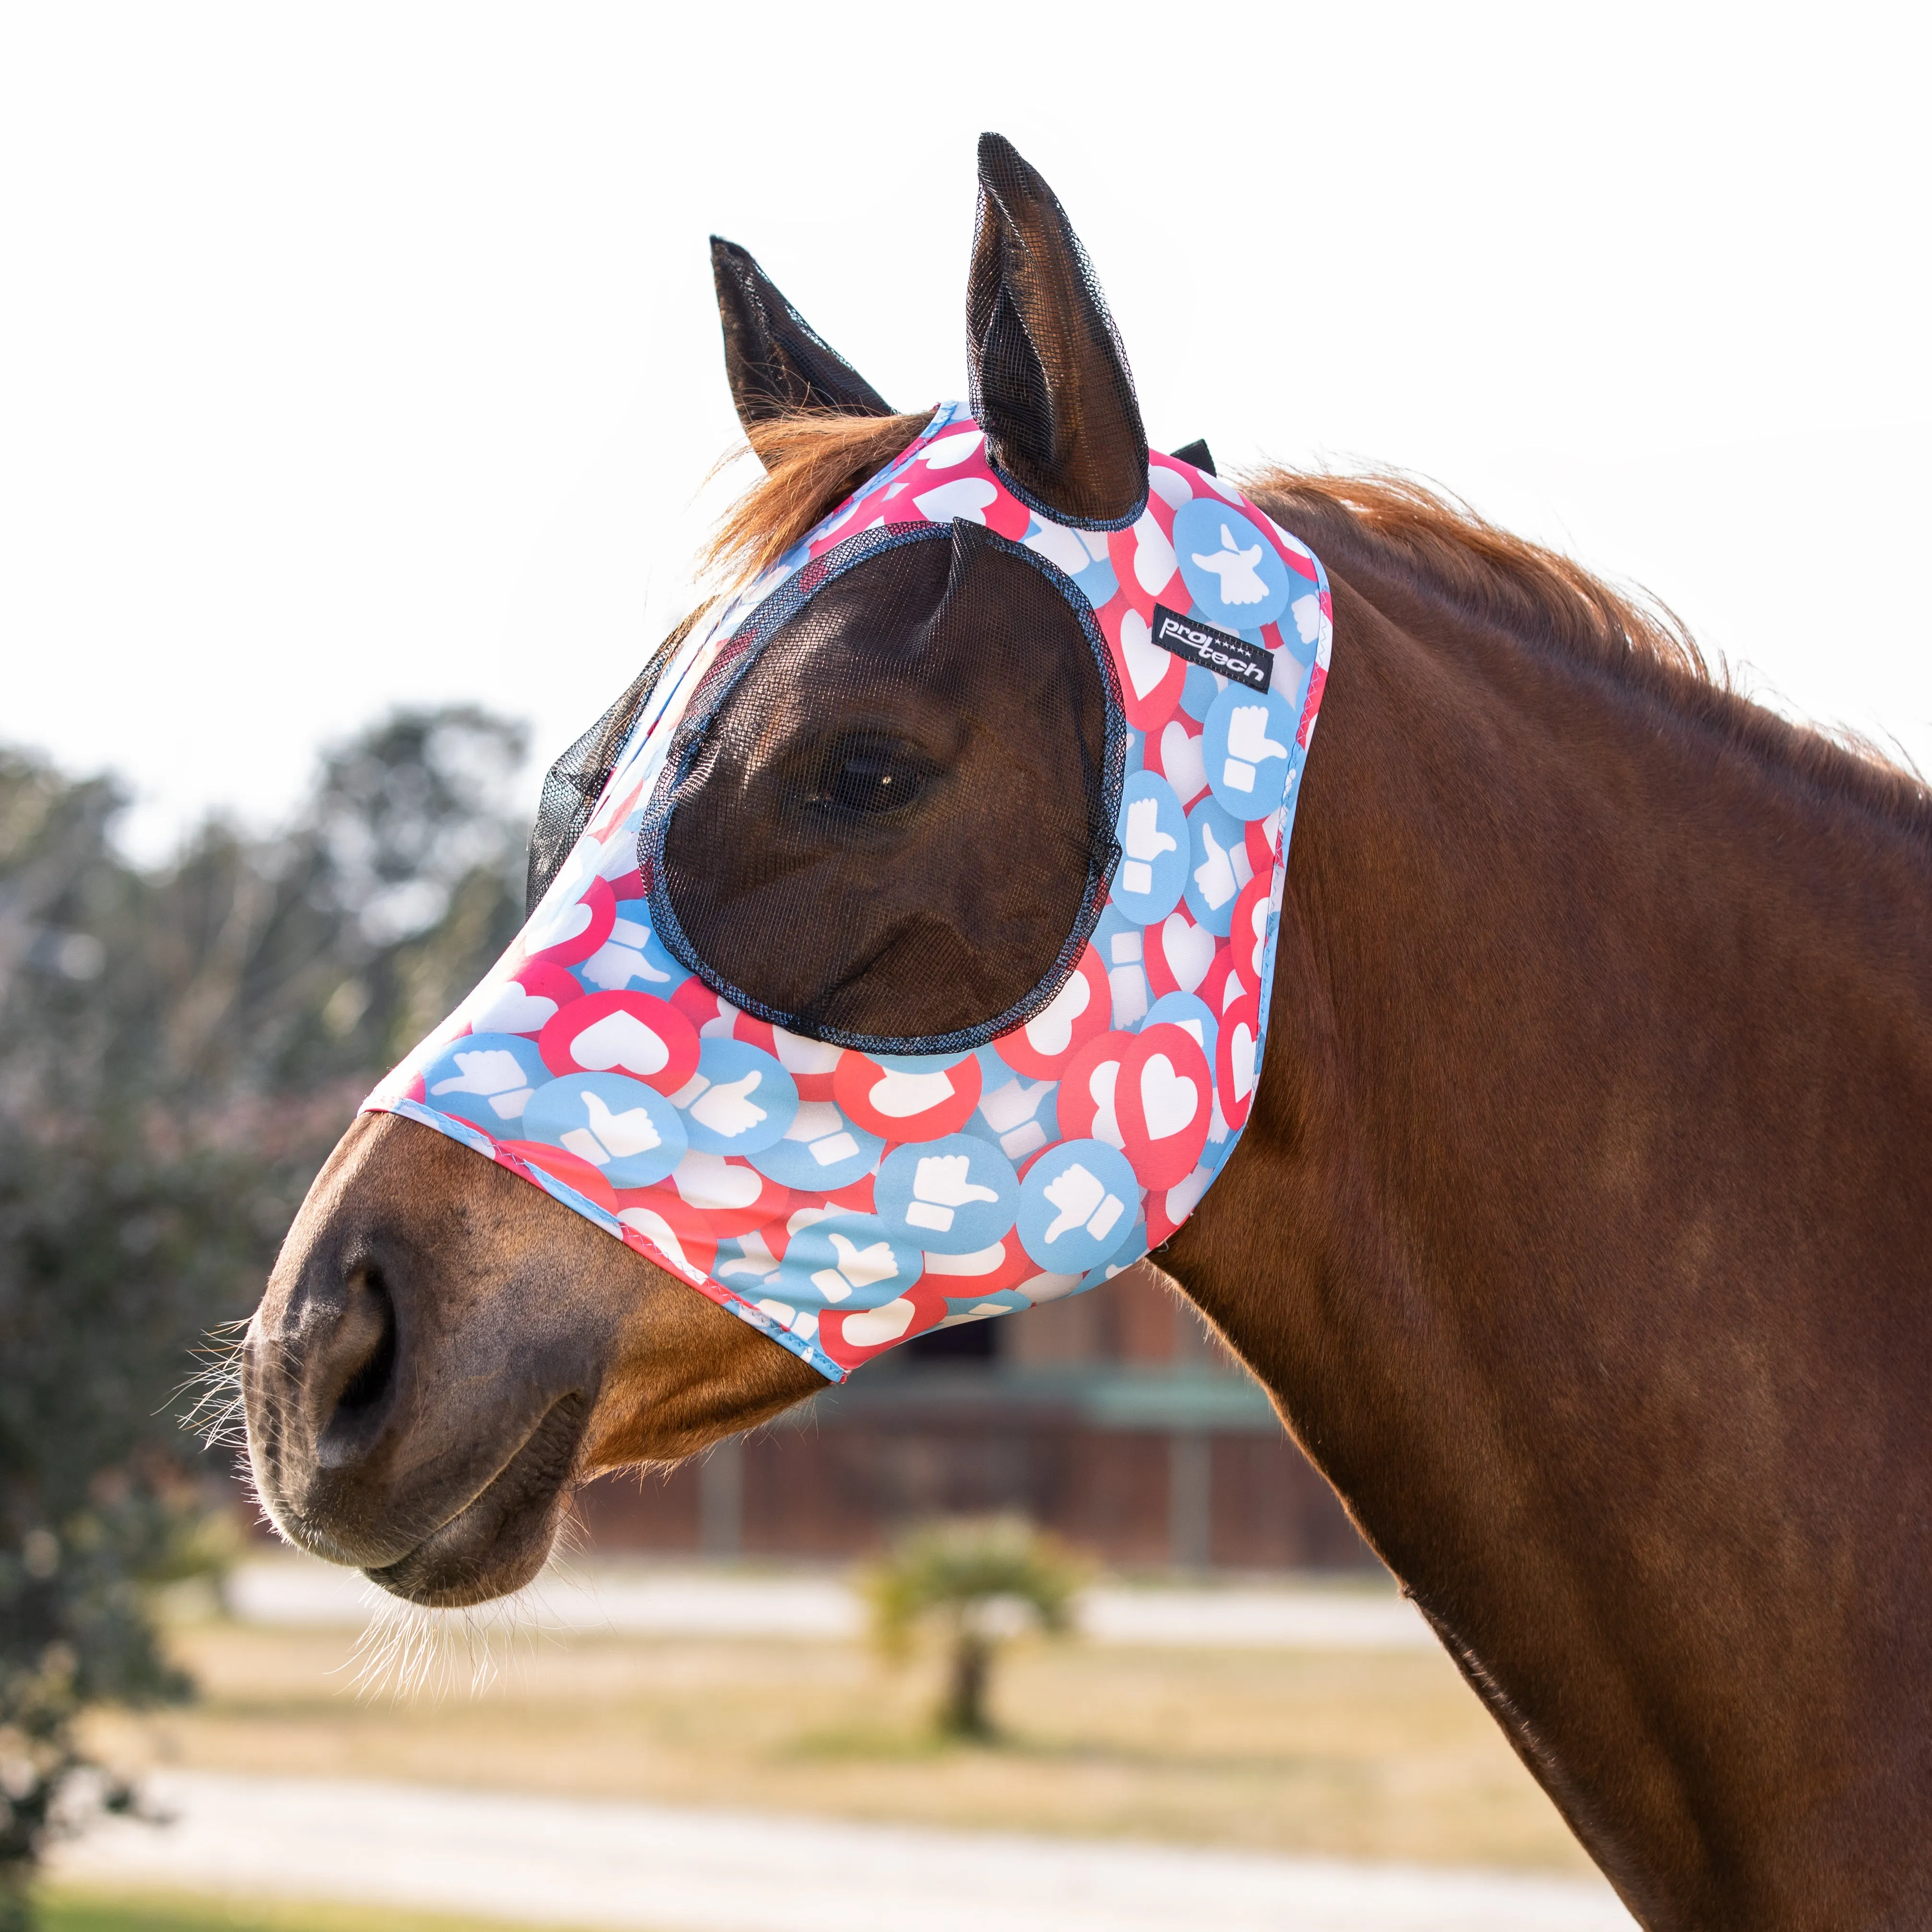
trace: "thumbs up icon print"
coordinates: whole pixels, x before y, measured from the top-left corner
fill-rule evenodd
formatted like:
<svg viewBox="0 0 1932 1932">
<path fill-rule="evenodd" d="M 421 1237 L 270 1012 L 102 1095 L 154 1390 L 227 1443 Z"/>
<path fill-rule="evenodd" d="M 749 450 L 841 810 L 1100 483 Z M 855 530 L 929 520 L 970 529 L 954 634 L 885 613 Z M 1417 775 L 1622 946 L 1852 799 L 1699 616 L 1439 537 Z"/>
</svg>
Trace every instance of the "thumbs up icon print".
<svg viewBox="0 0 1932 1932">
<path fill-rule="evenodd" d="M 1122 873 L 1123 889 L 1130 894 L 1144 895 L 1153 891 L 1154 878 L 1151 862 L 1178 848 L 1178 841 L 1159 827 L 1159 801 L 1150 796 L 1135 800 L 1127 806 L 1124 847 L 1126 856 Z"/>
<path fill-rule="evenodd" d="M 1268 736 L 1268 710 L 1264 705 L 1237 705 L 1228 716 L 1227 730 L 1227 757 L 1223 766 L 1223 783 L 1232 789 L 1250 793 L 1255 789 L 1256 767 L 1267 758 L 1286 758 L 1288 748 Z"/>
</svg>

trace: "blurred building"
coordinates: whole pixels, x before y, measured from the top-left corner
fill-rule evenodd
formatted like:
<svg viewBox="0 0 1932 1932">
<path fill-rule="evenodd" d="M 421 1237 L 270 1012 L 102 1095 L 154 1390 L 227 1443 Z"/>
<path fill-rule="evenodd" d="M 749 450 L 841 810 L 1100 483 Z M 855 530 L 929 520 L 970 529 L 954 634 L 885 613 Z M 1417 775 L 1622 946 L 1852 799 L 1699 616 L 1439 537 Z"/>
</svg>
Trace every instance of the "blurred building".
<svg viewBox="0 0 1932 1932">
<path fill-rule="evenodd" d="M 594 1546 L 606 1551 L 835 1557 L 868 1553 L 902 1525 L 937 1514 L 1014 1509 L 1119 1565 L 1184 1568 L 1374 1568 L 1375 1562 L 1330 1489 L 1286 1436 L 1265 1394 L 1155 1271 L 1143 1264 L 1095 1292 L 1015 1316 L 940 1331 L 887 1353 L 776 1424 L 727 1443 L 669 1474 L 603 1480 L 585 1491 L 580 1505 Z"/>
</svg>

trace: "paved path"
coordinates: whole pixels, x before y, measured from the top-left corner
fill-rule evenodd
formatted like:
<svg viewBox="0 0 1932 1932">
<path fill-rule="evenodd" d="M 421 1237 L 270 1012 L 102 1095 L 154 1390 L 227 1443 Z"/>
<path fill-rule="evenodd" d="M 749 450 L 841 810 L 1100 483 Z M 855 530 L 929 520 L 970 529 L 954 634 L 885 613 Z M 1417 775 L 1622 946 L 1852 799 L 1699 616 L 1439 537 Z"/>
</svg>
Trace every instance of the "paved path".
<svg viewBox="0 0 1932 1932">
<path fill-rule="evenodd" d="M 146 1783 L 149 1802 L 175 1816 L 164 1827 L 111 1819 L 56 1853 L 55 1870 L 71 1878 L 461 1911 L 524 1922 L 668 1932 L 1631 1932 L 1633 1922 L 1602 1885 L 1410 1868 L 1376 1868 L 1138 1844 L 947 1832 L 725 1811 L 550 1799 L 392 1784 L 157 1772 Z"/>
<path fill-rule="evenodd" d="M 479 1622 L 507 1621 L 560 1630 L 641 1634 L 848 1639 L 863 1634 L 865 1610 L 850 1587 L 837 1576 L 807 1572 L 770 1575 L 577 1560 L 551 1570 L 512 1606 L 470 1613 Z M 1254 1586 L 1092 1589 L 1082 1599 L 1081 1630 L 1092 1642 L 1170 1646 L 1250 1646 L 1377 1649 L 1429 1647 L 1435 1640 L 1414 1607 L 1389 1590 L 1342 1586 Z M 244 1619 L 268 1623 L 362 1624 L 375 1612 L 399 1607 L 355 1572 L 292 1555 L 254 1558 L 239 1566 L 226 1585 L 230 1607 Z"/>
</svg>

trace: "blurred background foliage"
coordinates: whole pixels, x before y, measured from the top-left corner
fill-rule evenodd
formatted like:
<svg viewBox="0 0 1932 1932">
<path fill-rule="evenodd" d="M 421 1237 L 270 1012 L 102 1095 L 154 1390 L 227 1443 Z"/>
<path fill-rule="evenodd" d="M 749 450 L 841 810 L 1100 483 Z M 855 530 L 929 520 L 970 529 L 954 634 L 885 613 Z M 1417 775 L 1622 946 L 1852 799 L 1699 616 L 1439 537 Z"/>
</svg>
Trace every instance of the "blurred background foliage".
<svg viewBox="0 0 1932 1932">
<path fill-rule="evenodd" d="M 902 1658 L 921 1625 L 936 1625 L 943 1635 L 946 1653 L 945 1687 L 933 1714 L 935 1728 L 942 1736 L 981 1739 L 993 1735 L 988 1701 L 993 1661 L 1001 1642 L 1030 1628 L 1058 1636 L 1071 1630 L 1073 1599 L 1089 1578 L 1090 1566 L 1063 1544 L 1018 1515 L 956 1517 L 919 1526 L 897 1539 L 888 1556 L 865 1580 L 876 1643 L 888 1658 Z"/>
<path fill-rule="evenodd" d="M 263 838 L 212 820 L 164 867 L 130 864 L 112 836 L 124 798 L 110 778 L 70 778 L 28 754 L 0 750 L 0 1926 L 24 1918 L 23 1882 L 80 1761 L 74 1720 L 91 1702 L 152 1703 L 186 1693 L 158 1649 L 147 1606 L 152 1588 L 218 1564 L 231 1492 L 223 1480 L 232 1447 L 202 1450 L 182 1426 L 197 1347 L 250 1310 L 295 1207 L 368 1086 L 466 992 L 521 924 L 525 820 L 506 808 L 525 753 L 521 728 L 468 707 L 396 714 L 327 757 L 293 830 Z"/>
</svg>

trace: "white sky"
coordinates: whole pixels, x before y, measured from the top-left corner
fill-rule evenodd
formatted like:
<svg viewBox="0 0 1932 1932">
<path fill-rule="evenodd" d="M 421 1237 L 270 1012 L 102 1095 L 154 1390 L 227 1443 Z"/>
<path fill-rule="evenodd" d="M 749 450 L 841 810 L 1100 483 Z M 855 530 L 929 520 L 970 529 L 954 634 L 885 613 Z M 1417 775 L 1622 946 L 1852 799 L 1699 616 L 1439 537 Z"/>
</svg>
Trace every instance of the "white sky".
<svg viewBox="0 0 1932 1932">
<path fill-rule="evenodd" d="M 694 493 L 736 428 L 722 376 L 705 238 L 714 229 L 748 246 L 814 326 L 902 408 L 959 393 L 975 135 L 1003 130 L 1056 186 L 1106 282 L 1157 445 L 1207 436 L 1223 469 L 1256 458 L 1396 463 L 1449 484 L 1492 515 L 1658 595 L 1794 709 L 1888 736 L 1932 767 L 1932 628 L 1921 592 L 1931 508 L 1927 16 L 1924 10 L 1172 4 L 616 7 L 0 4 L 0 736 L 129 776 L 142 799 L 134 842 L 156 853 L 213 805 L 266 824 L 290 808 L 320 746 L 395 702 L 470 699 L 532 720 L 546 763 L 622 688 L 670 616 L 704 516 Z"/>
</svg>

